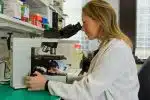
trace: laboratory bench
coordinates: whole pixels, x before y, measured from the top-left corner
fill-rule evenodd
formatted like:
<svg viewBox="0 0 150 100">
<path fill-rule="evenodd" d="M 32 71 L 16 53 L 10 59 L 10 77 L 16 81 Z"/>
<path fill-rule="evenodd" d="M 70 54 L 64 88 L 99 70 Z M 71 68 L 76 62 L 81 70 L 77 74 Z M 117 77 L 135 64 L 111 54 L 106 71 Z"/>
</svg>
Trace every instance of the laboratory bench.
<svg viewBox="0 0 150 100">
<path fill-rule="evenodd" d="M 50 95 L 49 92 L 45 91 L 29 91 L 26 89 L 18 89 L 16 90 L 12 88 L 8 85 L 4 85 L 0 84 L 0 100 L 60 100 L 60 97 Z"/>
</svg>

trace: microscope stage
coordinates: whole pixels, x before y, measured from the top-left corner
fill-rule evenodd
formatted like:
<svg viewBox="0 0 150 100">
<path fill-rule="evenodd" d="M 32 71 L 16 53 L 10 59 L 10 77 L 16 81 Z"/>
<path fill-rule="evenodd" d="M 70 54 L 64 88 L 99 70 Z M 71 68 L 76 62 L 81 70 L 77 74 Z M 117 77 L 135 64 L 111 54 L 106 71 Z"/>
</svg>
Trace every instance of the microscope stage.
<svg viewBox="0 0 150 100">
<path fill-rule="evenodd" d="M 50 60 L 65 60 L 67 58 L 63 55 L 35 55 L 34 58 L 37 59 Z"/>
</svg>

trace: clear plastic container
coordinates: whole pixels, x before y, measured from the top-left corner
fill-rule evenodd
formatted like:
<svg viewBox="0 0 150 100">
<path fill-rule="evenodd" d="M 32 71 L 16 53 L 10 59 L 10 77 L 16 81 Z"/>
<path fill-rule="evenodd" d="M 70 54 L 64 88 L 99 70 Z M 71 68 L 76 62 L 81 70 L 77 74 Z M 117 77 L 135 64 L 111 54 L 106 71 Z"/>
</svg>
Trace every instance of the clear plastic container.
<svg viewBox="0 0 150 100">
<path fill-rule="evenodd" d="M 8 16 L 18 19 L 21 19 L 21 8 L 22 2 L 21 2 L 18 0 L 4 0 L 4 6 L 3 13 Z"/>
</svg>

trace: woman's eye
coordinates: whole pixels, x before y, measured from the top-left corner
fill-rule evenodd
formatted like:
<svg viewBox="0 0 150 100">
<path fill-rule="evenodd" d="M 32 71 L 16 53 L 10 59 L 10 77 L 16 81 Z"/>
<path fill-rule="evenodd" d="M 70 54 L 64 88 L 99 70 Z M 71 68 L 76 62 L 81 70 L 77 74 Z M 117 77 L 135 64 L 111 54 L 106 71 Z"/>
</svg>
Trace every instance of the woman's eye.
<svg viewBox="0 0 150 100">
<path fill-rule="evenodd" d="M 85 23 L 87 22 L 83 22 L 83 25 L 87 24 Z"/>
</svg>

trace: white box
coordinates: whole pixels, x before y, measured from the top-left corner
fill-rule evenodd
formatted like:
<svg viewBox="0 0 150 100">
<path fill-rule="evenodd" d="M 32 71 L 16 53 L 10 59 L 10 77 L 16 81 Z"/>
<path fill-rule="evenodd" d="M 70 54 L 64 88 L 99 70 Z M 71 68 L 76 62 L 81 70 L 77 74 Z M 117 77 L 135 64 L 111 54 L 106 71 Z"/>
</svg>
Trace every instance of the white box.
<svg viewBox="0 0 150 100">
<path fill-rule="evenodd" d="M 24 4 L 20 1 L 14 0 L 11 1 L 7 0 L 5 1 L 4 2 L 4 14 L 10 16 L 10 17 L 14 17 L 20 19 L 21 19 L 21 5 Z"/>
</svg>

